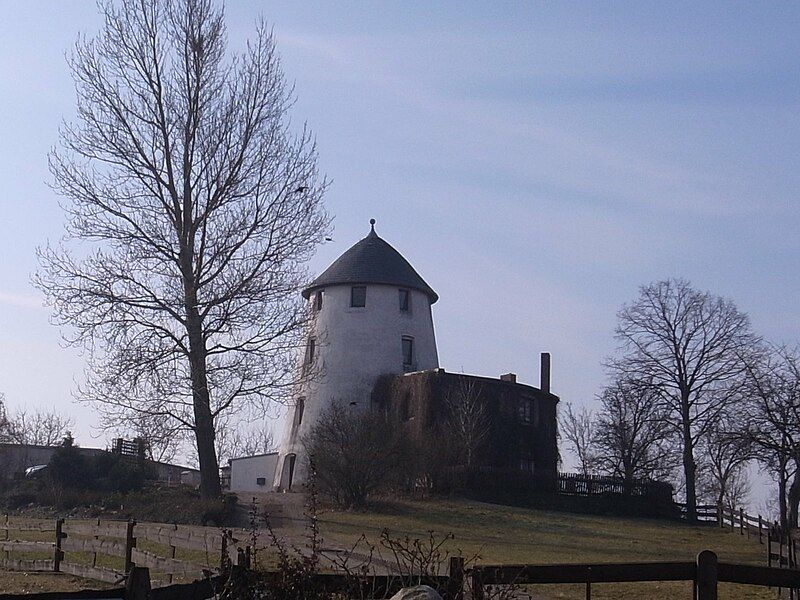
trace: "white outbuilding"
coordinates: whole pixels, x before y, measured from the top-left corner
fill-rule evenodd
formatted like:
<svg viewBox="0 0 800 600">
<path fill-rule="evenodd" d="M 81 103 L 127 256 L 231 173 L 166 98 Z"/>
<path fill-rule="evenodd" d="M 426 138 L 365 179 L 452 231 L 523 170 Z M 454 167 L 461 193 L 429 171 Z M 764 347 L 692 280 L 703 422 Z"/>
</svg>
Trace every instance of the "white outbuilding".
<svg viewBox="0 0 800 600">
<path fill-rule="evenodd" d="M 306 461 L 302 439 L 323 412 L 335 401 L 351 406 L 356 410 L 369 409 L 373 387 L 378 377 L 439 368 L 431 307 L 439 297 L 400 253 L 378 235 L 371 220 L 371 229 L 368 235 L 349 249 L 302 292 L 314 313 L 306 338 L 304 357 L 299 361 L 304 377 L 297 389 L 285 423 L 274 482 L 275 490 L 286 491 L 305 480 Z"/>
<path fill-rule="evenodd" d="M 278 456 L 277 451 L 264 454 L 230 459 L 230 492 L 271 492 Z"/>
</svg>

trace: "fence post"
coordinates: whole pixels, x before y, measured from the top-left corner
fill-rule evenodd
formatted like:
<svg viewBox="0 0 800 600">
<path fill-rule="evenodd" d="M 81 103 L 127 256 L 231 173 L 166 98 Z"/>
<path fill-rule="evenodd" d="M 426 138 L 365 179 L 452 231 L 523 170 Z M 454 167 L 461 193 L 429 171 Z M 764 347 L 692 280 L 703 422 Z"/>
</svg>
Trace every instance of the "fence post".
<svg viewBox="0 0 800 600">
<path fill-rule="evenodd" d="M 5 541 L 10 541 L 10 529 L 9 531 L 10 523 L 9 514 L 5 513 Z M 11 552 L 7 549 L 5 552 L 5 556 L 6 560 L 11 560 Z"/>
<path fill-rule="evenodd" d="M 449 562 L 447 590 L 447 596 L 448 600 L 463 600 L 464 574 L 464 558 L 460 556 L 451 556 Z"/>
<path fill-rule="evenodd" d="M 758 530 L 759 544 L 763 544 L 762 536 L 763 526 L 763 521 L 761 516 L 759 513 L 758 518 Z"/>
<path fill-rule="evenodd" d="M 485 600 L 483 581 L 483 575 L 480 567 L 474 567 L 472 571 L 471 582 L 473 600 Z"/>
<path fill-rule="evenodd" d="M 717 522 L 719 527 L 722 528 L 724 527 L 724 521 L 723 508 L 722 504 L 718 503 L 716 507 L 717 517 Z"/>
<path fill-rule="evenodd" d="M 731 530 L 732 534 L 735 530 L 735 509 L 731 506 L 729 509 L 730 513 Z"/>
<path fill-rule="evenodd" d="M 125 600 L 148 600 L 151 590 L 151 586 L 149 568 L 133 566 L 128 574 L 126 583 Z"/>
<path fill-rule="evenodd" d="M 64 519 L 60 518 L 56 520 L 55 529 L 55 545 L 54 554 L 53 569 L 56 573 L 60 571 L 60 564 L 63 559 L 63 553 L 61 549 L 64 535 L 62 531 Z"/>
<path fill-rule="evenodd" d="M 134 528 L 136 524 L 136 520 L 130 520 L 127 522 L 126 535 L 125 564 L 124 570 L 126 574 L 130 572 L 133 567 L 135 566 L 132 559 L 132 552 L 136 545 L 136 539 L 134 536 Z M 149 569 L 148 571 L 148 583 L 149 581 Z"/>
<path fill-rule="evenodd" d="M 739 510 L 740 530 L 740 534 L 744 536 L 744 525 L 745 521 L 744 516 L 744 511 L 742 507 L 741 506 Z"/>
<path fill-rule="evenodd" d="M 172 536 L 170 546 L 170 558 L 175 559 L 176 557 L 176 547 L 174 544 L 174 538 Z M 168 575 L 168 583 L 172 584 L 174 576 L 171 571 Z M 178 524 L 173 524 L 173 532 L 177 532 L 178 528 Z"/>
<path fill-rule="evenodd" d="M 713 551 L 705 550 L 698 554 L 697 558 L 696 579 L 697 596 L 698 600 L 717 600 L 717 556 Z"/>
<path fill-rule="evenodd" d="M 96 547 L 93 552 L 92 567 L 96 567 L 97 559 L 97 554 Z M 96 524 L 98 528 L 97 532 L 99 535 L 99 529 L 101 521 L 98 517 Z M 95 540 L 99 540 L 101 536 L 97 535 L 96 535 L 92 537 Z"/>
<path fill-rule="evenodd" d="M 771 550 L 772 546 L 771 527 L 767 532 L 767 549 L 768 567 L 772 567 L 772 552 Z"/>
<path fill-rule="evenodd" d="M 223 529 L 222 534 L 221 546 L 220 565 L 220 572 L 224 574 L 228 572 L 228 539 L 228 530 Z"/>
</svg>

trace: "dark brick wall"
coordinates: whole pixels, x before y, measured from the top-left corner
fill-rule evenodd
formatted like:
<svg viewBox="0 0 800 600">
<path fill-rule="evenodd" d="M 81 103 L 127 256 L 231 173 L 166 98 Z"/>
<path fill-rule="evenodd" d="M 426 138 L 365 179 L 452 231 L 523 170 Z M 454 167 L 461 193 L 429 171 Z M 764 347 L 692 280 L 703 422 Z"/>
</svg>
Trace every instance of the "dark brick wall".
<svg viewBox="0 0 800 600">
<path fill-rule="evenodd" d="M 511 381 L 451 373 L 437 370 L 409 374 L 404 376 L 385 376 L 379 379 L 373 392 L 373 402 L 380 408 L 387 411 L 398 424 L 406 429 L 410 436 L 445 435 L 440 426 L 446 421 L 448 393 L 456 393 L 466 384 L 472 384 L 486 410 L 490 423 L 490 433 L 476 464 L 483 471 L 509 472 L 521 470 L 520 460 L 525 459 L 532 461 L 535 475 L 545 478 L 556 476 L 558 459 L 556 406 L 558 397 L 530 386 Z M 530 402 L 531 422 L 524 422 L 520 414 L 520 404 L 524 402 Z"/>
</svg>

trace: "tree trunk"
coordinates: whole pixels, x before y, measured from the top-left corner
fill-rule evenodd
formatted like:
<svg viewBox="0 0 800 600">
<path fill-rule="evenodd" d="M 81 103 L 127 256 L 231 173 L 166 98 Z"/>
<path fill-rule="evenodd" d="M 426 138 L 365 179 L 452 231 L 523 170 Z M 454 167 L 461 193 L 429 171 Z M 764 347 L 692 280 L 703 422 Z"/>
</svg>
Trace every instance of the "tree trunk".
<svg viewBox="0 0 800 600">
<path fill-rule="evenodd" d="M 197 307 L 198 300 L 192 263 L 192 249 L 190 242 L 184 246 L 181 256 L 187 331 L 189 340 L 189 355 L 193 401 L 194 426 L 201 480 L 200 484 L 201 498 L 212 499 L 220 497 L 222 493 L 217 455 L 215 445 L 215 430 L 210 405 L 210 391 L 208 386 L 206 356 L 206 347 L 201 318 Z M 183 226 L 188 229 L 188 222 Z"/>
<path fill-rule="evenodd" d="M 693 522 L 697 520 L 696 474 L 696 466 L 693 454 L 693 443 L 691 431 L 689 412 L 688 397 L 682 399 L 683 409 L 682 422 L 683 430 L 683 463 L 685 479 L 686 493 L 686 512 L 688 521 Z"/>
<path fill-rule="evenodd" d="M 788 533 L 787 499 L 787 486 L 786 465 L 782 464 L 780 467 L 779 480 L 779 514 L 781 531 L 781 535 L 784 536 Z"/>
<path fill-rule="evenodd" d="M 798 526 L 798 509 L 800 505 L 800 471 L 796 471 L 788 490 L 787 497 L 787 524 L 790 529 L 796 529 Z"/>
<path fill-rule="evenodd" d="M 215 430 L 210 405 L 210 394 L 207 380 L 205 346 L 202 334 L 200 330 L 199 315 L 194 318 L 187 319 L 187 326 L 189 330 L 190 350 L 190 360 L 193 396 L 193 404 L 195 425 L 194 429 L 197 447 L 201 481 L 200 485 L 201 495 L 204 499 L 212 499 L 221 496 L 221 487 L 218 462 L 215 446 Z"/>
</svg>

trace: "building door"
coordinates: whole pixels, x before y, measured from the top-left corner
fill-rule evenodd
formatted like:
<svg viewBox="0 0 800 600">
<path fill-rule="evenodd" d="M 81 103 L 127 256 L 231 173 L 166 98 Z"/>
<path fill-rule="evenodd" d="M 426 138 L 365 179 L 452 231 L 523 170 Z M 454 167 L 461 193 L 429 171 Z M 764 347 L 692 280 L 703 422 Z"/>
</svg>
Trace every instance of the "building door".
<svg viewBox="0 0 800 600">
<path fill-rule="evenodd" d="M 287 454 L 284 461 L 281 479 L 281 489 L 285 491 L 291 491 L 296 459 L 296 454 Z"/>
</svg>

